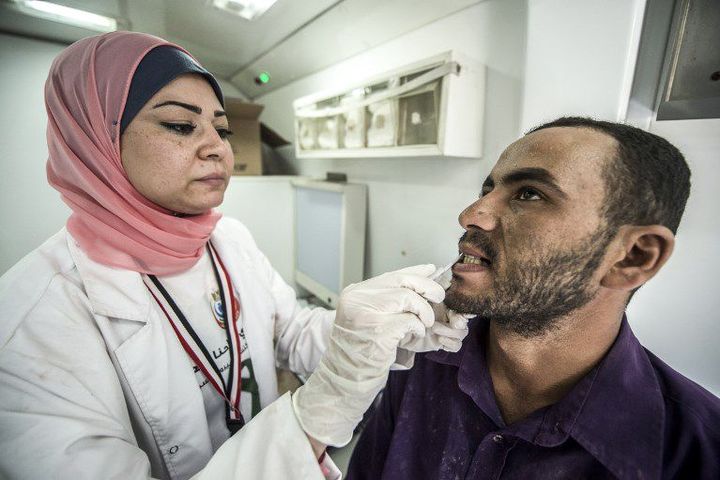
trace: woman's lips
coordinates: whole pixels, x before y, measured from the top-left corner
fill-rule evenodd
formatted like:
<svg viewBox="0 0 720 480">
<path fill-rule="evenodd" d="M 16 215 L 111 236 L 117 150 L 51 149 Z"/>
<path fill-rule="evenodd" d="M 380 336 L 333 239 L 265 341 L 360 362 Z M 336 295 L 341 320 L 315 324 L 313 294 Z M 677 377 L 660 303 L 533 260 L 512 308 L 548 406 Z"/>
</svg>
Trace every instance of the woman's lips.
<svg viewBox="0 0 720 480">
<path fill-rule="evenodd" d="M 209 175 L 196 180 L 197 181 L 205 184 L 211 186 L 224 186 L 227 180 L 225 176 L 219 175 Z"/>
</svg>

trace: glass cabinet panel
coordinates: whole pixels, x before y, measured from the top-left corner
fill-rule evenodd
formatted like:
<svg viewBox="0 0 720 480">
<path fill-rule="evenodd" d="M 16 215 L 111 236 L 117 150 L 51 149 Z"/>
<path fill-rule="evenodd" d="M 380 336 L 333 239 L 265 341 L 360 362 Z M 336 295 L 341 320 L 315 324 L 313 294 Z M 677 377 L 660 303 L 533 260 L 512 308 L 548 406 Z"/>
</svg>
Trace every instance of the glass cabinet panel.
<svg viewBox="0 0 720 480">
<path fill-rule="evenodd" d="M 400 97 L 398 101 L 399 117 L 399 124 L 398 145 L 412 145 L 435 144 L 438 138 L 438 113 L 440 102 L 441 83 L 442 79 L 437 79 L 431 83 L 420 87 Z"/>
<path fill-rule="evenodd" d="M 297 121 L 297 131 L 298 143 L 301 150 L 313 150 L 317 148 L 317 120 L 313 118 L 299 118 Z"/>
<path fill-rule="evenodd" d="M 366 121 L 365 108 L 355 108 L 348 111 L 341 115 L 342 125 L 342 130 L 341 134 L 343 147 L 352 149 L 357 148 L 362 148 L 366 146 L 365 139 L 367 126 Z"/>
<path fill-rule="evenodd" d="M 396 145 L 397 120 L 397 99 L 388 99 L 371 104 L 366 107 L 369 118 L 369 123 L 367 131 L 367 147 L 377 147 L 392 146 Z"/>
<path fill-rule="evenodd" d="M 317 146 L 321 149 L 335 149 L 339 148 L 339 116 L 332 116 L 318 119 L 318 125 Z"/>
</svg>

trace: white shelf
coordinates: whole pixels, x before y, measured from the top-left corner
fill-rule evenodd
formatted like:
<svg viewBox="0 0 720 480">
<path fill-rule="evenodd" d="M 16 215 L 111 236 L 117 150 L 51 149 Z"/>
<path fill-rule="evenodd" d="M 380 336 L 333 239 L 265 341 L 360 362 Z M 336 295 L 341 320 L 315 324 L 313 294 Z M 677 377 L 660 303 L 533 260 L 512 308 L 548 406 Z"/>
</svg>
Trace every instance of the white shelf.
<svg viewBox="0 0 720 480">
<path fill-rule="evenodd" d="M 316 93 L 296 100 L 293 104 L 295 111 L 295 147 L 297 158 L 333 158 L 439 156 L 477 158 L 482 156 L 482 141 L 485 82 L 485 67 L 462 56 L 456 52 L 452 51 L 367 79 L 363 82 L 328 91 Z M 349 143 L 355 148 L 345 148 Z"/>
</svg>

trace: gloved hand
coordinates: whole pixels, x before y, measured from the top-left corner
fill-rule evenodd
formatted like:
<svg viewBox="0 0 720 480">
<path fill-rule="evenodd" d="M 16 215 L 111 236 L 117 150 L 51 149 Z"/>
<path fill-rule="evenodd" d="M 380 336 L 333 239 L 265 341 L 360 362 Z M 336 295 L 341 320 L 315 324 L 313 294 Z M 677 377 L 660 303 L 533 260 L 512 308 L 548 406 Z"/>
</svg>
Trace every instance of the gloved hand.
<svg viewBox="0 0 720 480">
<path fill-rule="evenodd" d="M 462 341 L 468 333 L 467 322 L 474 315 L 461 314 L 447 308 L 443 303 L 438 304 L 432 303 L 432 307 L 435 315 L 435 321 L 432 326 L 426 329 L 425 335 L 419 336 L 409 333 L 400 341 L 397 355 L 396 366 L 407 369 L 412 367 L 414 359 L 414 353 L 440 350 L 441 349 L 452 352 L 456 352 L 462 347 Z"/>
<path fill-rule="evenodd" d="M 350 441 L 354 429 L 378 393 L 386 383 L 389 369 L 395 360 L 399 342 L 410 332 L 421 338 L 434 322 L 434 313 L 428 301 L 439 303 L 444 299 L 445 292 L 441 286 L 428 278 L 435 270 L 434 265 L 421 265 L 385 274 L 345 288 L 340 297 L 335 321 L 324 357 L 306 383 L 293 394 L 293 408 L 300 424 L 308 435 L 327 445 L 342 446 Z"/>
</svg>

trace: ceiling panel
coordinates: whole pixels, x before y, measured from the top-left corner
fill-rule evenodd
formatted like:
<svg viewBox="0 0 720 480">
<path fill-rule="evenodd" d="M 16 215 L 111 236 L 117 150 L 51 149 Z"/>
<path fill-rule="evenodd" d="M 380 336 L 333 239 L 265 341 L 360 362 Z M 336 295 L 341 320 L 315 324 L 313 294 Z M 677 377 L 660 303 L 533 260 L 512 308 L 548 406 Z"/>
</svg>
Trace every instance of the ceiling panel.
<svg viewBox="0 0 720 480">
<path fill-rule="evenodd" d="M 36 37 L 67 44 L 71 43 L 78 39 L 91 34 L 87 30 L 72 26 L 49 22 L 25 15 L 8 6 L 8 3 L 0 3 L 0 32 L 4 32 L 14 34 L 32 37 Z"/>
<path fill-rule="evenodd" d="M 280 0 L 258 19 L 249 21 L 211 7 L 208 0 L 54 0 L 57 3 L 124 20 L 129 29 L 156 35 L 184 46 L 207 68 L 220 77 L 229 80 L 251 99 L 369 49 L 480 1 L 470 0 Z M 0 30 L 8 32 L 70 43 L 95 32 L 22 15 L 7 8 L 8 0 L 0 0 Z M 253 80 L 260 71 L 269 71 L 273 80 L 261 88 Z"/>
<path fill-rule="evenodd" d="M 168 0 L 166 11 L 166 37 L 188 49 L 209 69 L 223 78 L 229 77 L 280 42 L 289 35 L 340 0 L 312 0 L 308 1 L 280 0 L 263 15 L 254 21 L 249 21 L 208 6 L 206 0 Z"/>
<path fill-rule="evenodd" d="M 479 0 L 344 0 L 312 23 L 231 77 L 231 82 L 252 99 L 305 76 L 323 69 L 441 18 L 479 2 Z M 260 86 L 255 84 L 254 78 L 262 71 L 268 71 L 273 79 L 269 84 Z"/>
</svg>

